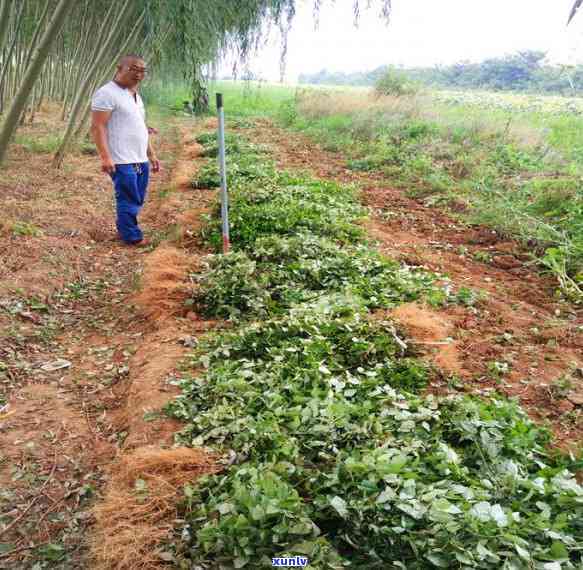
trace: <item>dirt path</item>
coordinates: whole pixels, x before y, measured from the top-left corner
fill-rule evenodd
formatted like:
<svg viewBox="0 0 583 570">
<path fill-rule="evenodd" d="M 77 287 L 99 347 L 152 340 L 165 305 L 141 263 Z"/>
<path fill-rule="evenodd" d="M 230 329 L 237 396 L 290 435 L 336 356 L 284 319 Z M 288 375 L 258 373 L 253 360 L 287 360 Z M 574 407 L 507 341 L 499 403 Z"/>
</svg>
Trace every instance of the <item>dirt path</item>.
<svg viewBox="0 0 583 570">
<path fill-rule="evenodd" d="M 172 448 L 175 433 L 181 428 L 180 423 L 165 416 L 162 408 L 179 393 L 175 382 L 181 378 L 180 361 L 196 340 L 196 335 L 213 327 L 214 322 L 201 320 L 184 305 L 190 294 L 188 274 L 199 269 L 201 254 L 206 254 L 193 236 L 201 214 L 206 211 L 213 194 L 192 190 L 191 185 L 197 166 L 195 161 L 199 148 L 184 126 L 180 131 L 181 145 L 170 183 L 173 193 L 154 214 L 158 223 L 172 229 L 172 239 L 165 241 L 144 259 L 140 289 L 132 298 L 144 323 L 138 348 L 130 361 L 123 406 L 116 418 L 118 430 L 127 435 L 108 471 L 110 478 L 101 499 L 93 509 L 97 521 L 89 540 L 91 547 L 91 568 L 128 570 L 158 568 L 171 553 L 162 551 L 165 540 L 170 538 L 183 485 L 215 469 L 215 460 L 203 451 L 184 448 Z"/>
<path fill-rule="evenodd" d="M 161 416 L 160 409 L 176 392 L 177 366 L 193 332 L 213 325 L 188 319 L 184 302 L 188 295 L 188 271 L 196 270 L 199 251 L 191 227 L 211 197 L 191 190 L 187 185 L 194 172 L 197 147 L 188 131 L 175 120 L 175 126 L 167 128 L 160 143 L 167 171 L 160 177 L 154 178 L 142 221 L 157 247 L 150 250 L 128 248 L 115 241 L 109 183 L 99 175 L 95 157 L 74 157 L 64 173 L 49 172 L 45 157 L 32 156 L 17 147 L 6 171 L 10 173 L 7 210 L 20 220 L 26 211 L 29 227 L 39 228 L 38 235 L 19 235 L 12 232 L 0 236 L 0 291 L 2 336 L 0 340 L 0 378 L 9 403 L 0 416 L 0 568 L 28 568 L 37 562 L 57 568 L 89 568 L 87 545 L 96 516 L 91 509 L 96 499 L 110 492 L 107 481 L 119 479 L 119 472 L 138 467 L 134 477 L 145 477 L 170 459 L 151 453 L 145 458 L 143 449 L 160 450 L 171 443 L 177 424 Z M 184 453 L 170 458 L 174 464 L 183 463 L 182 476 L 192 478 L 212 465 L 202 454 Z M 29 204 L 18 186 L 35 189 L 28 192 Z M 82 179 L 86 195 L 75 193 Z M 53 200 L 55 191 L 63 194 L 60 204 Z M 126 458 L 135 453 L 139 464 Z M 56 212 L 52 218 L 46 217 L 46 210 Z"/>
<path fill-rule="evenodd" d="M 279 129 L 268 121 L 259 121 L 255 129 L 245 129 L 244 135 L 271 147 L 280 166 L 308 170 L 320 177 L 360 185 L 365 204 L 371 208 L 372 214 L 367 226 L 370 235 L 378 241 L 381 251 L 412 266 L 420 266 L 449 277 L 455 290 L 465 287 L 482 294 L 471 306 L 455 305 L 439 310 L 415 304 L 401 308 L 393 314 L 407 330 L 412 339 L 442 371 L 441 379 L 431 388 L 439 392 L 464 390 L 481 393 L 499 391 L 511 396 L 517 396 L 534 418 L 549 422 L 559 443 L 581 445 L 583 432 L 583 311 L 565 302 L 559 302 L 555 294 L 556 284 L 551 278 L 542 277 L 529 263 L 528 253 L 517 243 L 483 227 L 470 227 L 439 210 L 407 197 L 378 176 L 349 171 L 342 155 L 325 151 L 302 135 Z"/>
</svg>

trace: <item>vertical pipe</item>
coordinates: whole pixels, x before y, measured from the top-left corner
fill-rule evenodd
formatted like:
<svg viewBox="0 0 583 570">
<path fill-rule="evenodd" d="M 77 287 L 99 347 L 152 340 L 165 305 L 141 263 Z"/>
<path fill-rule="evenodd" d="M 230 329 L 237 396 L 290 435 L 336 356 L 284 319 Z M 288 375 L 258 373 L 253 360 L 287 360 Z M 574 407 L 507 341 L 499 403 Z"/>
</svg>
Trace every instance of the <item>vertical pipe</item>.
<svg viewBox="0 0 583 570">
<path fill-rule="evenodd" d="M 225 127 L 223 103 L 223 97 L 221 93 L 216 93 L 216 103 L 219 121 L 218 131 L 219 153 L 219 164 L 221 183 L 221 211 L 222 223 L 223 253 L 228 253 L 230 246 L 228 211 L 228 199 L 227 184 L 226 167 L 225 134 Z"/>
</svg>

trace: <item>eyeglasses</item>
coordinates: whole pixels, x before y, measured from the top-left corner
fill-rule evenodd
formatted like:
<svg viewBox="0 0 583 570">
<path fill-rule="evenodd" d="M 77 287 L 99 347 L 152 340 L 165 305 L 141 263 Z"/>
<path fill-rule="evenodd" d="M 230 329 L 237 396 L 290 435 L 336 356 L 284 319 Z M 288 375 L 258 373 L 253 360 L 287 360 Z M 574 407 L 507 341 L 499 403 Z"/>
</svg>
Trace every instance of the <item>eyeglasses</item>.
<svg viewBox="0 0 583 570">
<path fill-rule="evenodd" d="M 141 73 L 145 74 L 145 75 L 149 73 L 149 70 L 145 68 L 139 68 L 134 66 L 130 66 L 129 69 L 131 71 L 135 73 Z"/>
</svg>

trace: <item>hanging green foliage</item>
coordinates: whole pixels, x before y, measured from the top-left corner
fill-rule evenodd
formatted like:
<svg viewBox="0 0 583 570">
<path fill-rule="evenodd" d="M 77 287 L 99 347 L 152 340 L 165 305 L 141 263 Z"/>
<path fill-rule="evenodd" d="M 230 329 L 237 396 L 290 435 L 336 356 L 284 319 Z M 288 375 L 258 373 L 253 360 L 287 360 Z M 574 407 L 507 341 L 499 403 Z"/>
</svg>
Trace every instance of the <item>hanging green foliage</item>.
<svg viewBox="0 0 583 570">
<path fill-rule="evenodd" d="M 191 83 L 194 110 L 203 111 L 208 101 L 205 85 L 206 81 L 206 70 L 226 51 L 234 52 L 242 60 L 259 47 L 270 25 L 280 26 L 283 37 L 282 56 L 285 57 L 286 36 L 296 12 L 297 0 L 217 0 L 213 2 L 202 0 L 175 0 L 171 2 L 158 0 L 148 5 L 152 29 L 168 30 L 167 34 L 156 34 L 152 37 L 153 51 L 157 56 L 156 64 L 163 68 L 167 65 L 177 70 Z M 382 16 L 388 19 L 391 7 L 391 0 L 379 0 Z M 360 12 L 362 1 L 354 0 L 352 7 L 356 20 Z M 316 17 L 322 4 L 322 0 L 314 0 L 314 13 Z"/>
</svg>

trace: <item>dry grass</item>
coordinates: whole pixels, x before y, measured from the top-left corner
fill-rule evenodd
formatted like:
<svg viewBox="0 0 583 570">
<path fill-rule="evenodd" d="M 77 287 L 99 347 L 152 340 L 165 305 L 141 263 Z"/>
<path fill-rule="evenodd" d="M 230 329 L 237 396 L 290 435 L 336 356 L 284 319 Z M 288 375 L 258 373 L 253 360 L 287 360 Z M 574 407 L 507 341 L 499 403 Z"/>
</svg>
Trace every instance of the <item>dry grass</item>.
<svg viewBox="0 0 583 570">
<path fill-rule="evenodd" d="M 481 138 L 487 138 L 505 131 L 508 137 L 522 145 L 534 147 L 543 144 L 544 138 L 540 130 L 518 120 L 509 121 L 505 118 L 485 110 L 469 112 L 446 106 L 435 101 L 428 93 L 420 92 L 413 96 L 377 96 L 371 91 L 339 91 L 307 90 L 298 94 L 298 111 L 300 115 L 309 119 L 318 119 L 335 116 L 350 116 L 355 118 L 356 128 L 368 127 L 369 132 L 376 130 L 385 122 L 425 120 L 438 125 L 446 133 L 461 129 Z"/>
<path fill-rule="evenodd" d="M 169 537 L 173 528 L 173 522 L 177 517 L 177 505 L 182 487 L 206 473 L 216 472 L 217 468 L 212 457 L 202 451 L 184 448 L 165 450 L 150 448 L 142 448 L 129 455 L 124 456 L 113 469 L 107 495 L 94 509 L 96 523 L 90 546 L 93 566 L 97 570 L 151 570 L 165 566 L 160 557 L 162 545 Z"/>
<path fill-rule="evenodd" d="M 306 91 L 300 95 L 298 103 L 298 110 L 301 115 L 310 118 L 317 118 L 338 115 L 352 115 L 361 113 L 380 114 L 405 114 L 409 116 L 417 116 L 422 110 L 422 96 L 408 97 L 377 97 L 372 92 Z"/>
<path fill-rule="evenodd" d="M 168 317 L 175 316 L 184 308 L 184 301 L 188 298 L 189 292 L 187 281 L 187 272 L 192 269 L 193 260 L 183 251 L 168 245 L 161 245 L 145 259 L 143 281 L 147 286 L 137 294 L 135 300 L 142 313 L 153 321 L 161 321 Z"/>
</svg>

